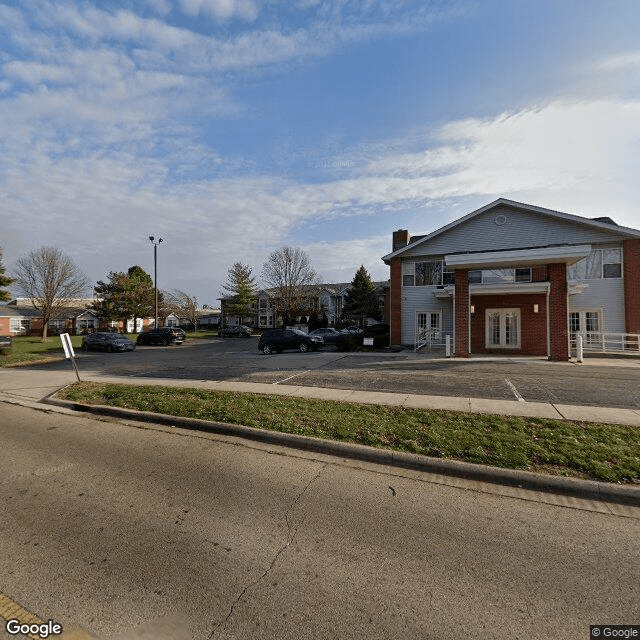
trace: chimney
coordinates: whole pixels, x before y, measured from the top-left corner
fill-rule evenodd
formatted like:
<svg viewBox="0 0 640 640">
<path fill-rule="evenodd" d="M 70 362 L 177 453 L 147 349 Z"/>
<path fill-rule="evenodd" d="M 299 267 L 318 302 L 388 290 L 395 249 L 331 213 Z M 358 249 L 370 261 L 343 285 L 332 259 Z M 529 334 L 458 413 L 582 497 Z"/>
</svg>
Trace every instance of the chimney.
<svg viewBox="0 0 640 640">
<path fill-rule="evenodd" d="M 392 251 L 394 252 L 399 249 L 408 245 L 409 244 L 410 236 L 408 230 L 401 229 L 393 232 Z"/>
</svg>

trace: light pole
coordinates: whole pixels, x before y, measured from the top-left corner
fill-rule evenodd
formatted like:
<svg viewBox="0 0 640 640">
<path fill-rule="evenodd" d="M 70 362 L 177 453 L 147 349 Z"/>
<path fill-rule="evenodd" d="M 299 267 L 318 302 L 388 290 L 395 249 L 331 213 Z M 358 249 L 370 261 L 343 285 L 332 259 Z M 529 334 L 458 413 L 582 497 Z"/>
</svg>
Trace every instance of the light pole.
<svg viewBox="0 0 640 640">
<path fill-rule="evenodd" d="M 155 236 L 149 236 L 149 239 L 153 245 L 154 249 L 154 285 L 155 307 L 155 321 L 154 328 L 158 328 L 158 300 L 157 277 L 157 246 L 164 240 L 160 237 L 156 243 L 154 237 Z"/>
</svg>

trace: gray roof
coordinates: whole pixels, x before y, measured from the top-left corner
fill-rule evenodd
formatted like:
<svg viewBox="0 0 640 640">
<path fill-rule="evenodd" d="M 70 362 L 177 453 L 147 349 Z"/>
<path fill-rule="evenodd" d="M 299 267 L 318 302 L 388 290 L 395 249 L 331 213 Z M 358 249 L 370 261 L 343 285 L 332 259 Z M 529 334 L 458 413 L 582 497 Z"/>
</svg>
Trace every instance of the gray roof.
<svg viewBox="0 0 640 640">
<path fill-rule="evenodd" d="M 460 225 L 481 214 L 493 208 L 503 205 L 576 223 L 598 229 L 605 229 L 609 232 L 615 232 L 628 237 L 640 237 L 640 230 L 625 227 L 618 225 L 609 217 L 588 218 L 544 208 L 503 198 L 500 198 L 426 235 L 418 236 L 412 240 L 406 245 L 382 257 L 383 261 L 387 262 L 392 258 L 415 246 L 416 243 L 424 242 Z"/>
</svg>

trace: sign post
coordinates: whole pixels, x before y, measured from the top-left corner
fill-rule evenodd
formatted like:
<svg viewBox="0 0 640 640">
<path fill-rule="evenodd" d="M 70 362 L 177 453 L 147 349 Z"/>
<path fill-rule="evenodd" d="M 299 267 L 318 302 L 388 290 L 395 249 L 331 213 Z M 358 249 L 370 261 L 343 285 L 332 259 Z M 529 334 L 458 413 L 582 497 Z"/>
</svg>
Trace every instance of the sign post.
<svg viewBox="0 0 640 640">
<path fill-rule="evenodd" d="M 71 342 L 70 337 L 68 333 L 64 333 L 60 335 L 66 359 L 70 359 L 73 365 L 77 378 L 78 382 L 81 382 L 77 366 L 75 360 L 75 354 Z"/>
</svg>

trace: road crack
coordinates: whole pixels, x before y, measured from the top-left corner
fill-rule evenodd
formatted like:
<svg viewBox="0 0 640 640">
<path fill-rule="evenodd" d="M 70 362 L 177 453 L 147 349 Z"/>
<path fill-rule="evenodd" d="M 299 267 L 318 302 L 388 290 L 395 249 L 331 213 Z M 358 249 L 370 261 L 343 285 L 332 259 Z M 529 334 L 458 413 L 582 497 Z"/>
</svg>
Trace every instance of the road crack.
<svg viewBox="0 0 640 640">
<path fill-rule="evenodd" d="M 278 549 L 268 566 L 261 575 L 244 587 L 232 604 L 227 615 L 212 631 L 207 640 L 213 640 L 219 630 L 225 626 L 229 620 L 232 620 L 235 608 L 242 600 L 248 591 L 259 584 L 270 574 L 281 555 L 285 552 L 294 541 L 298 531 L 306 519 L 306 513 L 304 513 L 302 518 L 296 527 L 291 523 L 290 518 L 292 513 L 301 499 L 326 468 L 327 464 L 323 464 L 318 471 L 307 483 L 295 498 L 285 514 L 285 521 L 287 528 L 286 542 Z"/>
</svg>

